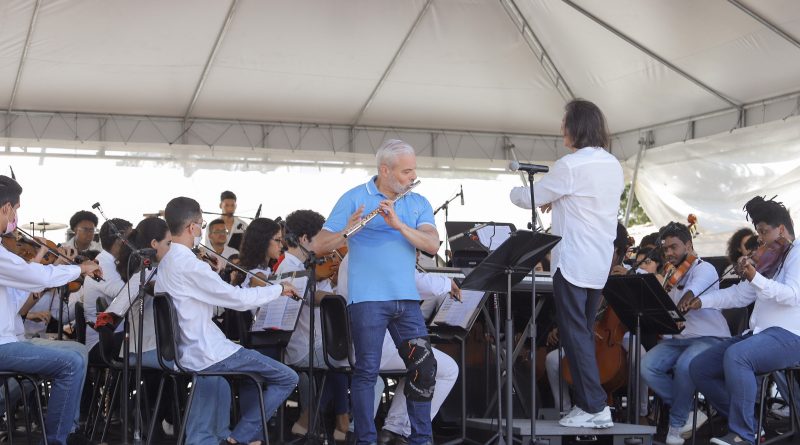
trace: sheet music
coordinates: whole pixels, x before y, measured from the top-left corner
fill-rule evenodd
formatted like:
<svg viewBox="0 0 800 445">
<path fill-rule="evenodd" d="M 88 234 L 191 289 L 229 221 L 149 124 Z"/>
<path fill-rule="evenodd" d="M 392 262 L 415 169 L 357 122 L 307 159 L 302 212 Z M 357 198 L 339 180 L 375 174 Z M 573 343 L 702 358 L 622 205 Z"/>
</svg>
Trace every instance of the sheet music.
<svg viewBox="0 0 800 445">
<path fill-rule="evenodd" d="M 462 303 L 448 297 L 444 300 L 433 320 L 433 324 L 440 325 L 444 325 L 461 327 L 467 329 L 467 325 L 475 311 L 479 309 L 478 307 L 485 293 L 481 291 L 461 290 Z"/>
<path fill-rule="evenodd" d="M 295 300 L 291 298 L 281 296 L 271 302 L 259 308 L 254 321 L 251 327 L 251 331 L 275 330 L 288 331 L 293 331 L 300 313 L 303 302 Z M 307 278 L 303 277 L 292 280 L 288 280 L 299 290 L 305 292 L 307 282 Z"/>
<path fill-rule="evenodd" d="M 477 230 L 477 234 L 480 242 L 490 250 L 488 251 L 493 251 L 509 238 L 511 234 L 511 230 L 510 226 L 504 225 L 490 225 Z"/>
</svg>

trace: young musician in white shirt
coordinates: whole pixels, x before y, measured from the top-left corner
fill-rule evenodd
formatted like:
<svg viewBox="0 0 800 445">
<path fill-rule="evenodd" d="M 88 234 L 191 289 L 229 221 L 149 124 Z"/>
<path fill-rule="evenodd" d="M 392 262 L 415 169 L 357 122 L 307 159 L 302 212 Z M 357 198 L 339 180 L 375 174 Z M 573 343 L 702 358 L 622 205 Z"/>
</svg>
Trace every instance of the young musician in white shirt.
<svg viewBox="0 0 800 445">
<path fill-rule="evenodd" d="M 286 366 L 255 351 L 243 348 L 227 339 L 223 333 L 212 321 L 215 306 L 244 310 L 261 306 L 275 299 L 297 294 L 297 289 L 290 284 L 282 283 L 264 287 L 238 288 L 225 283 L 209 265 L 199 260 L 191 249 L 199 244 L 204 224 L 200 205 L 192 198 L 178 197 L 170 201 L 165 208 L 165 218 L 172 236 L 172 243 L 168 252 L 160 262 L 155 288 L 157 293 L 168 292 L 175 306 L 179 331 L 178 342 L 178 358 L 183 366 L 196 371 L 244 371 L 260 374 L 268 382 L 263 390 L 265 411 L 270 415 L 282 404 L 297 384 L 297 374 Z M 206 429 L 190 431 L 189 443 L 216 443 L 227 438 L 228 443 L 260 443 L 263 437 L 257 389 L 247 382 L 240 385 L 241 419 L 228 435 L 216 428 L 225 425 L 229 406 L 217 402 L 200 388 L 204 384 L 198 383 L 190 417 L 195 425 Z M 208 389 L 219 394 L 220 387 L 213 384 Z"/>
</svg>

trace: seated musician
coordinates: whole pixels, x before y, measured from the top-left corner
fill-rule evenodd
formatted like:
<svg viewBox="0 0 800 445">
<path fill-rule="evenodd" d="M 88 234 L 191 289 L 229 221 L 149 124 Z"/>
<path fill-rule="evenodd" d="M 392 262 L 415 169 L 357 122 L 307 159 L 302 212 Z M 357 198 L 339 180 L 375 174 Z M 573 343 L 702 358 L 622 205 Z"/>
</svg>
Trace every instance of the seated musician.
<svg viewBox="0 0 800 445">
<path fill-rule="evenodd" d="M 222 256 L 227 259 L 232 255 L 240 253 L 237 249 L 228 245 L 228 232 L 223 219 L 219 218 L 211 221 L 207 228 L 207 238 L 209 242 L 209 246 L 213 249 L 215 253 Z"/>
<path fill-rule="evenodd" d="M 739 272 L 745 280 L 728 288 L 708 293 L 683 303 L 683 308 L 695 311 L 710 308 L 738 308 L 755 303 L 750 320 L 750 329 L 743 334 L 723 340 L 697 356 L 690 365 L 690 375 L 696 386 L 717 411 L 728 419 L 729 433 L 725 436 L 711 439 L 711 443 L 722 445 L 735 444 L 754 444 L 756 435 L 756 420 L 753 409 L 757 399 L 758 375 L 800 364 L 800 253 L 789 211 L 779 202 L 756 197 L 745 204 L 745 209 L 758 234 L 759 243 L 771 252 L 762 256 L 756 265 L 748 256 L 739 259 Z"/>
<path fill-rule="evenodd" d="M 124 237 L 132 230 L 132 224 L 125 219 L 114 218 L 103 223 L 100 230 L 100 234 L 102 249 L 96 258 L 104 272 L 104 281 L 98 282 L 91 280 L 85 281 L 82 290 L 85 317 L 87 322 L 86 335 L 86 346 L 91 363 L 102 363 L 102 359 L 99 346 L 99 337 L 97 332 L 92 326 L 97 322 L 97 300 L 102 299 L 107 307 L 116 297 L 121 296 L 127 299 L 129 295 L 126 283 L 117 271 L 117 262 L 123 242 L 116 234 L 118 230 Z M 114 353 L 118 352 L 123 340 L 121 325 L 115 338 Z M 132 297 L 136 295 L 137 289 L 131 290 Z"/>
<path fill-rule="evenodd" d="M 102 248 L 101 244 L 94 240 L 95 231 L 99 222 L 97 217 L 93 212 L 82 210 L 77 212 L 70 218 L 69 224 L 70 230 L 75 234 L 61 246 L 74 248 L 78 253 L 82 253 L 88 251 L 100 252 Z"/>
<path fill-rule="evenodd" d="M 402 377 L 399 381 L 382 429 L 377 438 L 378 445 L 405 445 L 409 443 L 412 430 L 407 408 L 405 390 L 406 378 Z M 458 376 L 459 370 L 457 363 L 447 354 L 436 348 L 432 348 L 437 364 L 430 415 L 431 421 L 436 415 L 452 389 Z M 423 302 L 438 297 L 449 292 L 460 299 L 461 291 L 453 280 L 447 277 L 415 271 L 415 285 Z M 383 339 L 380 366 L 380 371 L 397 371 L 407 368 L 401 357 L 387 329 Z M 345 255 L 339 267 L 337 293 L 348 299 L 348 279 L 349 255 Z M 381 395 L 384 388 L 382 379 L 377 379 L 375 389 L 375 399 L 373 407 L 373 418 L 377 413 Z"/>
<path fill-rule="evenodd" d="M 288 248 L 283 259 L 275 272 L 279 274 L 304 271 L 313 238 L 320 232 L 325 221 L 323 216 L 311 210 L 297 210 L 286 216 L 284 240 Z M 336 423 L 334 433 L 334 440 L 345 441 L 349 425 L 349 400 L 347 395 L 349 387 L 347 376 L 339 373 L 328 374 L 324 393 L 320 395 L 323 407 L 333 400 Z M 304 303 L 296 327 L 286 348 L 285 362 L 293 366 L 303 368 L 308 366 L 309 352 L 310 319 L 308 305 Z M 324 296 L 333 294 L 331 279 L 317 281 L 315 298 L 314 357 L 313 363 L 316 368 L 325 368 L 326 364 L 322 353 L 321 315 L 318 306 Z M 300 382 L 300 402 L 303 409 L 298 420 L 292 427 L 292 434 L 305 435 L 308 429 L 307 378 L 304 374 Z M 306 280 L 302 279 L 297 282 L 305 284 Z"/>
<path fill-rule="evenodd" d="M 27 262 L 10 252 L 4 247 L 0 247 L 0 371 L 11 371 L 39 375 L 52 380 L 50 395 L 45 421 L 47 435 L 46 442 L 50 444 L 65 444 L 69 435 L 77 429 L 81 391 L 86 373 L 86 360 L 83 346 L 78 344 L 79 350 L 67 347 L 57 347 L 49 345 L 57 342 L 35 341 L 19 341 L 20 328 L 18 312 L 28 293 L 40 291 L 44 288 L 61 286 L 83 275 L 93 274 L 100 269 L 96 263 L 88 262 L 78 265 L 45 266 Z M 21 186 L 11 178 L 0 176 L 0 231 L 5 234 L 12 232 L 17 224 L 17 212 L 20 206 Z M 80 435 L 73 434 L 71 439 L 80 444 L 84 438 Z"/>
<path fill-rule="evenodd" d="M 282 296 L 296 295 L 297 291 L 291 284 L 281 283 L 266 287 L 238 288 L 225 283 L 209 266 L 198 259 L 191 249 L 199 245 L 203 229 L 202 211 L 197 201 L 183 196 L 170 200 L 165 209 L 165 218 L 172 236 L 170 248 L 159 264 L 159 272 L 155 287 L 157 293 L 168 292 L 176 308 L 178 329 L 178 358 L 184 367 L 197 371 L 244 371 L 259 374 L 267 383 L 263 391 L 265 411 L 270 415 L 282 404 L 297 384 L 297 374 L 286 366 L 255 351 L 245 349 L 226 339 L 224 334 L 212 321 L 214 307 L 219 306 L 242 310 L 258 307 Z M 248 383 L 240 383 L 240 396 L 241 418 L 231 433 L 226 433 L 229 417 L 229 406 L 216 402 L 215 395 L 226 394 L 218 379 L 210 379 L 213 383 L 200 382 L 196 385 L 192 412 L 188 414 L 191 421 L 187 429 L 187 443 L 216 444 L 223 439 L 230 443 L 261 443 L 263 436 L 257 391 L 262 390 Z"/>
<path fill-rule="evenodd" d="M 695 387 L 688 375 L 690 361 L 700 353 L 731 335 L 726 320 L 718 309 L 706 309 L 686 314 L 685 326 L 681 333 L 661 341 L 646 354 L 641 363 L 641 377 L 666 404 L 670 406 L 669 429 L 666 441 L 667 445 L 681 445 L 691 433 L 693 416 L 689 415 L 693 402 Z M 667 262 L 676 268 L 688 268 L 672 287 L 667 289 L 670 297 L 676 304 L 688 295 L 695 296 L 708 289 L 718 289 L 718 275 L 713 265 L 700 259 L 695 253 L 690 232 L 684 224 L 672 222 L 661 229 L 662 249 Z M 705 421 L 706 417 L 698 412 L 698 425 Z"/>
<path fill-rule="evenodd" d="M 741 228 L 735 232 L 728 241 L 726 254 L 729 264 L 734 267 L 723 278 L 735 281 L 741 281 L 743 278 L 736 273 L 735 267 L 738 263 L 739 258 L 746 256 L 758 248 L 758 238 L 755 232 L 749 228 Z"/>
</svg>

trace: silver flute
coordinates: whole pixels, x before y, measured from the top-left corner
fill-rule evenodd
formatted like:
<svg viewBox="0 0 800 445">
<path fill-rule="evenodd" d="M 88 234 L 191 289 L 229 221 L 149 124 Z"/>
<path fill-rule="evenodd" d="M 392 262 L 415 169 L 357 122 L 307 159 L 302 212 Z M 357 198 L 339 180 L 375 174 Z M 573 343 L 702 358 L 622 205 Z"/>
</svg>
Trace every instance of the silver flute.
<svg viewBox="0 0 800 445">
<path fill-rule="evenodd" d="M 373 219 L 380 213 L 380 207 L 371 212 L 365 216 L 358 222 L 352 226 L 343 234 L 344 238 L 348 238 L 363 228 Z M 396 196 L 392 201 L 393 204 L 402 198 L 415 187 L 420 184 L 420 180 L 416 180 L 407 187 L 406 190 Z"/>
</svg>

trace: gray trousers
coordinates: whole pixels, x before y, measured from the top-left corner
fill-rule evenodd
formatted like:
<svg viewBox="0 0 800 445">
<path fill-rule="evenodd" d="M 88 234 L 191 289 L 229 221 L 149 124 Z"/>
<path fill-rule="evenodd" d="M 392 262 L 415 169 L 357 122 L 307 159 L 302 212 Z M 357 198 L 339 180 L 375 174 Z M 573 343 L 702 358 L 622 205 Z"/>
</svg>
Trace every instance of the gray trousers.
<svg viewBox="0 0 800 445">
<path fill-rule="evenodd" d="M 574 404 L 588 413 L 598 413 L 606 407 L 606 394 L 600 383 L 599 374 L 596 358 L 594 336 L 594 324 L 601 300 L 601 290 L 584 288 L 573 285 L 564 278 L 559 269 L 553 276 L 554 300 L 556 308 L 556 318 L 560 342 L 569 361 L 569 367 L 573 380 Z"/>
</svg>

